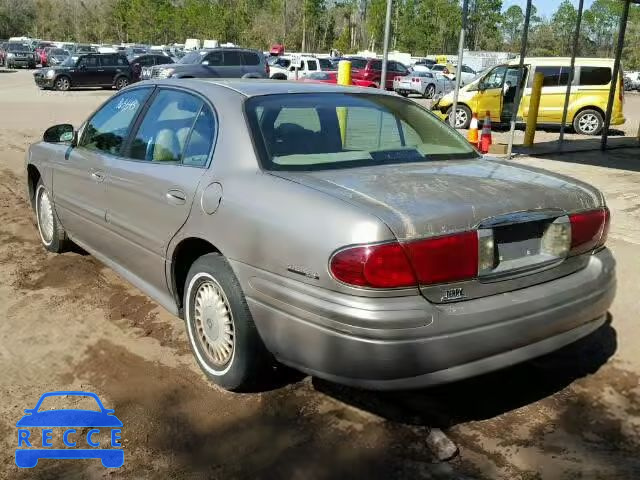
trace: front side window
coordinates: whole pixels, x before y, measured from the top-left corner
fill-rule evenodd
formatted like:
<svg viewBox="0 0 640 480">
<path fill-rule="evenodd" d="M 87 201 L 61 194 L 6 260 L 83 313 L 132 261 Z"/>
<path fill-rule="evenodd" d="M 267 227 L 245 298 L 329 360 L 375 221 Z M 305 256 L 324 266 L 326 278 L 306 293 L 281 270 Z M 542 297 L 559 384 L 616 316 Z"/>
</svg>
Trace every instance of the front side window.
<svg viewBox="0 0 640 480">
<path fill-rule="evenodd" d="M 505 78 L 506 70 L 506 66 L 498 66 L 489 72 L 487 76 L 483 79 L 482 83 L 483 89 L 491 89 L 502 88 Z"/>
<path fill-rule="evenodd" d="M 223 53 L 220 51 L 216 51 L 208 54 L 204 57 L 203 61 L 207 61 L 209 66 L 222 66 L 223 64 Z"/>
<path fill-rule="evenodd" d="M 199 119 L 200 113 L 204 105 L 203 101 L 190 94 L 173 90 L 161 90 L 154 99 L 136 133 L 132 143 L 129 156 L 133 159 L 147 161 L 181 163 L 183 158 L 183 153 L 190 138 L 192 129 Z M 197 147 L 192 147 L 191 157 L 199 157 L 188 159 L 191 164 L 198 163 L 203 150 L 202 144 L 211 138 L 207 131 L 207 120 L 203 119 L 199 126 L 199 133 L 195 136 L 193 141 L 197 143 Z"/>
<path fill-rule="evenodd" d="M 579 84 L 587 86 L 590 85 L 608 85 L 611 81 L 612 74 L 610 67 L 603 67 L 582 66 L 580 69 L 580 80 Z"/>
<path fill-rule="evenodd" d="M 320 93 L 316 94 L 272 95 L 255 97 L 248 100 L 245 105 L 252 133 L 258 145 L 262 145 L 261 162 L 264 169 L 271 170 L 296 170 L 307 171 L 435 160 L 477 158 L 477 153 L 460 135 L 420 106 L 391 96 L 370 94 Z"/>
<path fill-rule="evenodd" d="M 124 141 L 128 136 L 133 122 L 140 109 L 144 104 L 151 90 L 150 88 L 138 88 L 122 94 L 108 101 L 89 121 L 83 131 L 79 146 L 91 150 L 119 156 Z"/>
</svg>

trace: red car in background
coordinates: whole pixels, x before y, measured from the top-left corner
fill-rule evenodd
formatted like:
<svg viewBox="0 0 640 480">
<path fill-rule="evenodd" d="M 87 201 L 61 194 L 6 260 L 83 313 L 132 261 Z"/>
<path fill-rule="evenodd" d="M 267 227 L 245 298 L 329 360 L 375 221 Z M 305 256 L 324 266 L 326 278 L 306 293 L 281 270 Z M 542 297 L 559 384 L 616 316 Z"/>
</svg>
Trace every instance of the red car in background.
<svg viewBox="0 0 640 480">
<path fill-rule="evenodd" d="M 322 83 L 337 84 L 337 71 L 319 71 L 308 74 L 307 76 L 300 79 L 298 81 L 310 83 Z M 367 80 L 356 79 L 352 77 L 352 85 L 356 86 L 365 87 L 370 87 L 377 88 L 378 84 L 374 82 Z"/>
<path fill-rule="evenodd" d="M 351 61 L 352 73 L 352 81 L 360 80 L 373 82 L 380 86 L 382 75 L 382 59 L 359 57 L 346 57 L 342 59 Z M 393 81 L 395 77 L 409 75 L 409 70 L 404 65 L 397 61 L 389 60 L 387 62 L 386 81 L 385 88 L 389 90 L 393 90 Z"/>
</svg>

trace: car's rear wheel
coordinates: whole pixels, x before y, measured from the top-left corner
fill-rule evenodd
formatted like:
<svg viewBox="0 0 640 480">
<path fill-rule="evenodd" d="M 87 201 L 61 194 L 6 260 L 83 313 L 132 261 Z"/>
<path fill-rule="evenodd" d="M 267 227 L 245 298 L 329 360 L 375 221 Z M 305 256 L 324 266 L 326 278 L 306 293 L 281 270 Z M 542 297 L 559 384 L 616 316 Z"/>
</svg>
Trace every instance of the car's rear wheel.
<svg viewBox="0 0 640 480">
<path fill-rule="evenodd" d="M 69 78 L 65 76 L 60 76 L 55 80 L 54 84 L 54 88 L 59 91 L 67 91 L 71 88 L 71 83 Z"/>
<path fill-rule="evenodd" d="M 458 105 L 456 113 L 455 128 L 460 129 L 468 129 L 471 121 L 471 112 L 469 108 L 465 105 Z M 451 125 L 451 116 L 453 107 L 451 106 L 447 111 L 447 120 Z"/>
<path fill-rule="evenodd" d="M 434 98 L 436 89 L 434 84 L 429 84 L 426 88 L 423 96 L 427 99 L 431 99 Z"/>
<path fill-rule="evenodd" d="M 197 362 L 206 375 L 216 384 L 228 390 L 237 391 L 252 389 L 257 385 L 259 379 L 264 379 L 265 368 L 272 363 L 271 355 L 267 352 L 258 333 L 239 282 L 229 264 L 221 254 L 211 253 L 201 257 L 193 263 L 187 276 L 184 294 L 184 310 L 189 342 Z"/>
<path fill-rule="evenodd" d="M 591 109 L 587 109 L 578 113 L 574 119 L 573 124 L 574 130 L 578 133 L 584 135 L 598 135 L 601 131 L 604 124 L 604 120 L 602 115 L 599 111 Z"/>
<path fill-rule="evenodd" d="M 37 225 L 42 244 L 49 251 L 55 253 L 60 253 L 64 251 L 67 245 L 68 241 L 66 234 L 56 215 L 52 199 L 48 190 L 40 179 L 37 186 L 35 196 L 35 209 Z"/>
<path fill-rule="evenodd" d="M 401 96 L 406 97 L 408 97 L 408 93 L 406 92 L 398 92 Z"/>
<path fill-rule="evenodd" d="M 116 90 L 120 90 L 128 86 L 129 84 L 129 79 L 125 77 L 120 77 L 116 80 L 115 84 Z"/>
</svg>

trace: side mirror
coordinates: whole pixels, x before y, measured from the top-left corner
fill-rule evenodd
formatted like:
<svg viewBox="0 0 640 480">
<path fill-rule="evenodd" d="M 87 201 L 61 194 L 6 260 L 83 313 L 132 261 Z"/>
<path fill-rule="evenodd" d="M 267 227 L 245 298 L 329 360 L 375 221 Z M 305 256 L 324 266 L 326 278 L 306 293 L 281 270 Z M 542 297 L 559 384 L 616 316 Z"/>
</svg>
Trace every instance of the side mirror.
<svg viewBox="0 0 640 480">
<path fill-rule="evenodd" d="M 43 137 L 43 141 L 49 143 L 69 143 L 74 144 L 76 137 L 76 132 L 71 124 L 59 124 L 48 128 L 44 133 Z"/>
</svg>

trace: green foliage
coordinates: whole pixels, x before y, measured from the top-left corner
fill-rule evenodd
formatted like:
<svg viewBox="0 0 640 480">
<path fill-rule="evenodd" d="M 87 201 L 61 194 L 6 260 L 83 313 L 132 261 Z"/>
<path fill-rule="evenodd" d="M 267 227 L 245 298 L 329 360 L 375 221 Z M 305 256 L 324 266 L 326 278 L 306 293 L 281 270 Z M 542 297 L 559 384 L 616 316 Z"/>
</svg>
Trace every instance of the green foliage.
<svg viewBox="0 0 640 480">
<path fill-rule="evenodd" d="M 344 53 L 353 53 L 362 48 L 382 52 L 387 0 L 0 0 L 0 38 L 25 35 L 52 40 L 90 42 L 182 43 L 186 38 L 213 39 L 266 50 L 271 44 L 283 42 L 288 50 L 301 50 L 304 39 L 305 50 L 323 52 L 335 47 Z M 390 48 L 410 52 L 415 55 L 451 54 L 457 52 L 459 31 L 461 27 L 461 0 L 393 0 L 391 42 Z M 469 0 L 469 15 L 465 47 L 472 50 L 501 50 L 516 53 L 520 51 L 523 31 L 524 13 L 521 7 L 513 4 L 502 13 L 503 0 Z M 562 0 L 550 18 L 540 18 L 533 6 L 527 55 L 555 56 L 571 54 L 577 14 L 573 0 Z M 623 3 L 619 0 L 597 0 L 584 12 L 578 55 L 613 57 Z M 623 54 L 624 67 L 630 69 L 640 68 L 640 6 L 632 5 Z"/>
</svg>

